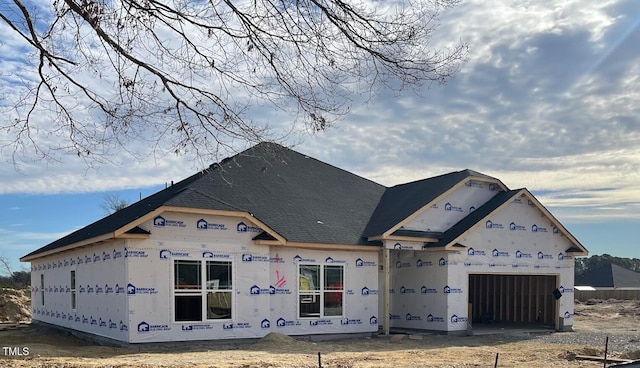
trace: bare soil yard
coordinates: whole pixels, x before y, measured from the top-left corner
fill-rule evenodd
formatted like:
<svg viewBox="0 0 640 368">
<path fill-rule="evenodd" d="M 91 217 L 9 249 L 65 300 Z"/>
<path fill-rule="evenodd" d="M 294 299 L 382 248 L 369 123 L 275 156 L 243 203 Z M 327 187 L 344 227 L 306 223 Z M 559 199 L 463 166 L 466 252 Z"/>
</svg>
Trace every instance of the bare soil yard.
<svg viewBox="0 0 640 368">
<path fill-rule="evenodd" d="M 400 335 L 316 342 L 296 339 L 278 334 L 271 334 L 262 339 L 251 341 L 156 344 L 123 348 L 101 346 L 75 338 L 64 332 L 30 324 L 0 324 L 0 367 L 40 367 L 44 368 L 107 367 L 127 368 L 138 367 L 243 367 L 319 367 L 318 353 L 321 354 L 322 367 L 493 367 L 498 353 L 498 367 L 601 367 L 604 363 L 573 360 L 576 354 L 603 356 L 605 337 L 610 336 L 609 356 L 640 360 L 640 302 L 610 300 L 576 305 L 574 332 L 550 333 L 503 329 L 498 325 L 493 326 L 490 334 L 459 337 L 430 334 L 420 335 Z M 15 357 L 16 348 L 23 352 L 26 347 L 29 353 Z M 4 309 L 0 308 L 0 321 L 2 317 Z M 14 348 L 10 352 L 5 347 Z"/>
</svg>

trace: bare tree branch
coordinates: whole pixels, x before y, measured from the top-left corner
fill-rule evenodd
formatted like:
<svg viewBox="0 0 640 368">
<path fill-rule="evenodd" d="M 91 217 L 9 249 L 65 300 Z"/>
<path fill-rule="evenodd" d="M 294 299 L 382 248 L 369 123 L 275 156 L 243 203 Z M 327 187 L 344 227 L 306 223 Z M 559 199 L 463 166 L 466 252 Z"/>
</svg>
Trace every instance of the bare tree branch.
<svg viewBox="0 0 640 368">
<path fill-rule="evenodd" d="M 385 3 L 354 0 L 207 0 L 193 1 L 171 0 L 54 0 L 50 8 L 30 8 L 21 0 L 10 0 L 0 8 L 0 18 L 33 55 L 33 71 L 21 77 L 20 93 L 11 106 L 3 106 L 12 119 L 0 124 L 0 130 L 12 138 L 8 145 L 14 154 L 14 161 L 35 152 L 39 157 L 50 160 L 61 154 L 72 153 L 90 161 L 108 160 L 110 156 L 124 149 L 132 155 L 144 154 L 131 142 L 144 142 L 156 154 L 187 154 L 209 161 L 221 147 L 230 147 L 239 142 L 254 143 L 265 140 L 276 140 L 301 126 L 313 132 L 324 130 L 349 111 L 352 102 L 362 93 L 371 96 L 379 86 L 399 91 L 409 87 L 418 88 L 425 83 L 443 83 L 456 72 L 468 51 L 463 43 L 438 48 L 430 45 L 442 10 L 457 5 L 459 0 L 401 0 Z M 292 124 L 287 128 L 274 129 L 258 115 L 264 109 L 278 109 L 292 114 Z"/>
<path fill-rule="evenodd" d="M 8 276 L 12 276 L 13 274 L 13 272 L 10 266 L 9 262 L 5 257 L 0 255 L 0 264 L 5 270 Z"/>
<path fill-rule="evenodd" d="M 116 212 L 127 207 L 129 204 L 129 202 L 121 198 L 117 195 L 111 194 L 105 194 L 102 202 L 100 203 L 100 207 L 102 208 L 106 215 L 108 215 Z"/>
</svg>

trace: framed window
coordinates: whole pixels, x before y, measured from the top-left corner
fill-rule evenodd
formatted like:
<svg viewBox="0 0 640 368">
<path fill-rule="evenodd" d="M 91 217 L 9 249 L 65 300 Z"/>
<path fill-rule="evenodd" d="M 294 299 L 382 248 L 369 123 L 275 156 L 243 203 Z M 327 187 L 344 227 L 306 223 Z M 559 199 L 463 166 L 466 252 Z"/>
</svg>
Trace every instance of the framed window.
<svg viewBox="0 0 640 368">
<path fill-rule="evenodd" d="M 76 293 L 76 271 L 71 269 L 70 274 L 70 279 L 71 305 L 71 309 L 75 311 L 77 309 L 76 302 L 77 304 Z"/>
<path fill-rule="evenodd" d="M 299 287 L 298 291 L 299 303 L 299 318 L 326 317 L 337 317 L 343 315 L 344 277 L 344 266 L 338 265 L 323 265 L 303 264 L 299 266 Z"/>
<path fill-rule="evenodd" d="M 44 294 L 45 290 L 44 281 L 44 275 L 42 272 L 40 279 L 40 287 L 41 303 L 44 307 L 45 301 Z"/>
<path fill-rule="evenodd" d="M 232 319 L 232 277 L 232 266 L 231 262 L 222 261 L 210 262 L 206 262 L 206 303 L 207 319 Z"/>
<path fill-rule="evenodd" d="M 174 309 L 176 322 L 189 321 L 202 321 L 202 290 L 201 261 L 177 260 L 174 263 Z"/>
<path fill-rule="evenodd" d="M 232 318 L 232 298 L 233 294 L 232 271 L 232 261 L 214 261 L 174 260 L 174 318 L 176 322 L 192 322 L 196 321 L 230 319 Z"/>
<path fill-rule="evenodd" d="M 343 316 L 343 297 L 344 289 L 343 285 L 344 277 L 344 266 L 325 265 L 324 268 L 323 298 L 324 316 Z"/>
</svg>

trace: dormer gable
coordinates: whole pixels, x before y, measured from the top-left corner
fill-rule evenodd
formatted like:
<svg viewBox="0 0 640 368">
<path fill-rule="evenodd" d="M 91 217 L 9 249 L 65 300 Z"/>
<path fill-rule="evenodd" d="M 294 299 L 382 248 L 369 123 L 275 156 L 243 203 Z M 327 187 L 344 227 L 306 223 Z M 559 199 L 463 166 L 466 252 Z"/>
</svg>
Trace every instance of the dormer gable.
<svg viewBox="0 0 640 368">
<path fill-rule="evenodd" d="M 471 247 L 481 239 L 489 239 L 496 234 L 502 240 L 510 238 L 513 243 L 525 243 L 517 234 L 526 234 L 539 237 L 546 237 L 544 243 L 553 243 L 559 247 L 558 252 L 572 256 L 585 256 L 589 253 L 584 246 L 538 201 L 527 189 L 505 191 L 500 193 L 468 216 L 443 233 L 437 242 L 427 243 L 424 249 L 453 250 L 459 250 L 463 247 Z M 560 241 L 547 239 L 553 237 L 564 238 Z M 532 244 L 537 244 L 536 240 L 526 239 L 531 240 Z"/>
<path fill-rule="evenodd" d="M 470 170 L 465 170 L 388 188 L 380 202 L 368 226 L 368 240 L 404 240 L 433 241 L 448 229 L 500 192 L 508 189 L 502 182 L 495 178 Z"/>
</svg>

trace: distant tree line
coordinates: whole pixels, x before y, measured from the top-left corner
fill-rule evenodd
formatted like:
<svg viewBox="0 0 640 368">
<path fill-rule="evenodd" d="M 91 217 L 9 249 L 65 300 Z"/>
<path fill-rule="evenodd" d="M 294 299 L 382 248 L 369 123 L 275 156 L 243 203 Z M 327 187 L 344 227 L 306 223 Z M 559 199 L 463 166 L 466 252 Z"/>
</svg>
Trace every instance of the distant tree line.
<svg viewBox="0 0 640 368">
<path fill-rule="evenodd" d="M 30 286 L 30 271 L 15 271 L 9 276 L 0 276 L 0 287 L 19 288 Z"/>
<path fill-rule="evenodd" d="M 16 288 L 20 288 L 30 286 L 31 277 L 30 272 L 25 270 L 17 271 L 13 271 L 11 267 L 7 258 L 1 255 L 0 256 L 0 288 L 5 287 Z"/>
<path fill-rule="evenodd" d="M 640 259 L 636 258 L 627 258 L 612 256 L 608 254 L 604 254 L 602 255 L 595 255 L 584 258 L 576 258 L 575 263 L 575 274 L 579 275 L 606 265 L 615 264 L 626 269 L 637 272 L 640 272 Z"/>
</svg>

